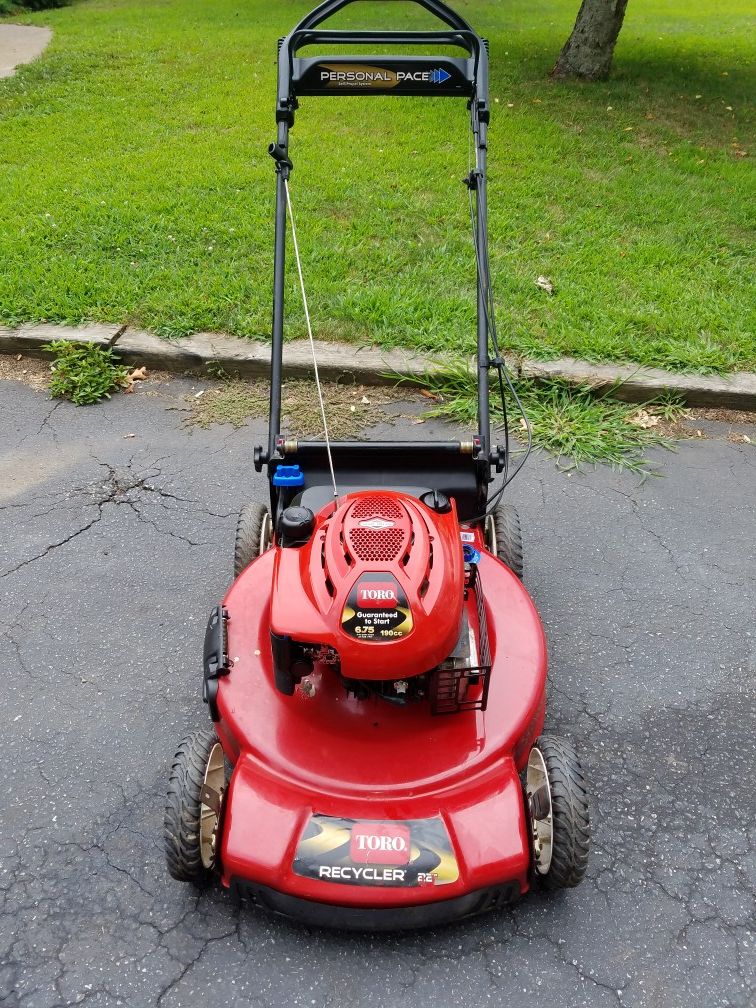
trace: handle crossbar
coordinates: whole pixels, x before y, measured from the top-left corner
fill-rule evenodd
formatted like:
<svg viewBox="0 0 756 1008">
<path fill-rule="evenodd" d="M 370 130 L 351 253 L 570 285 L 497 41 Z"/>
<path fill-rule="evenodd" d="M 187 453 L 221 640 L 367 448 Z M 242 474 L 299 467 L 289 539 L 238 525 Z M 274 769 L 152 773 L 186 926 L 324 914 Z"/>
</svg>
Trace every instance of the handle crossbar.
<svg viewBox="0 0 756 1008">
<path fill-rule="evenodd" d="M 411 95 L 476 98 L 482 118 L 487 116 L 487 79 L 488 63 L 485 43 L 473 30 L 466 20 L 438 0 L 414 0 L 417 4 L 430 12 L 447 26 L 446 30 L 428 31 L 349 31 L 318 28 L 328 18 L 358 0 L 326 0 L 298 23 L 280 43 L 279 60 L 277 120 L 292 125 L 298 97 L 334 95 Z M 466 51 L 467 57 L 398 55 L 374 57 L 337 55 L 305 58 L 296 55 L 301 49 L 314 45 L 399 46 L 453 46 Z"/>
<path fill-rule="evenodd" d="M 304 17 L 296 27 L 295 31 L 315 28 L 330 17 L 344 8 L 359 0 L 326 0 Z M 465 31 L 472 31 L 471 27 L 468 22 L 440 0 L 413 0 L 417 5 L 423 7 L 452 29 Z"/>
</svg>

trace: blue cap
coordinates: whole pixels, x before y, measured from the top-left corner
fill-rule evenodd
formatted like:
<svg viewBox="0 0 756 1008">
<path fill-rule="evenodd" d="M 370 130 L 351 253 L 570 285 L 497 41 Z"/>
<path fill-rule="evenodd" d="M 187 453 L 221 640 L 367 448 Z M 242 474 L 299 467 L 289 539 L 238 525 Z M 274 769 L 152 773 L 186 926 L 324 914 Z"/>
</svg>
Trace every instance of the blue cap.
<svg viewBox="0 0 756 1008">
<path fill-rule="evenodd" d="M 299 465 L 289 465 L 285 466 L 279 465 L 272 477 L 272 485 L 282 487 L 299 487 L 304 486 L 305 480 L 304 475 L 301 471 Z"/>
<path fill-rule="evenodd" d="M 479 551 L 473 547 L 467 544 L 463 544 L 463 557 L 465 563 L 474 563 L 476 564 L 480 562 L 481 556 Z"/>
</svg>

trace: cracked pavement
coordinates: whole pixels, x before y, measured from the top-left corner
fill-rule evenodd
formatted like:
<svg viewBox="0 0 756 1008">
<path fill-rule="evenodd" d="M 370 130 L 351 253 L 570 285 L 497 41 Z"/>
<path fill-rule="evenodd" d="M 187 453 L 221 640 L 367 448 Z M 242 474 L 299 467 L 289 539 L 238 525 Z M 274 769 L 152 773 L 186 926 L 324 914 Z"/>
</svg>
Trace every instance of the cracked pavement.
<svg viewBox="0 0 756 1008">
<path fill-rule="evenodd" d="M 3 842 L 0 863 L 0 1003 L 16 1008 L 143 1006 L 399 1006 L 624 1006 L 634 1008 L 710 1008 L 754 1004 L 754 810 L 754 497 L 756 454 L 752 445 L 726 442 L 722 425 L 707 425 L 719 437 L 681 442 L 677 454 L 661 452 L 664 477 L 645 480 L 604 469 L 566 475 L 547 457 L 536 456 L 511 490 L 525 529 L 526 582 L 545 621 L 551 660 L 547 729 L 572 736 L 581 751 L 592 795 L 593 847 L 587 881 L 577 890 L 555 895 L 530 894 L 513 909 L 433 931 L 374 936 L 312 930 L 266 916 L 217 888 L 198 893 L 171 880 L 164 868 L 161 834 L 163 795 L 170 760 L 183 733 L 208 721 L 200 696 L 202 641 L 206 617 L 230 581 L 235 517 L 244 500 L 264 494 L 264 482 L 252 468 L 252 449 L 264 426 L 186 428 L 180 410 L 190 383 L 180 379 L 87 409 L 56 402 L 14 381 L 0 381 L 0 507 L 4 518 L 0 549 L 0 650 L 3 666 Z M 432 437 L 440 425 L 396 423 L 401 435 Z"/>
</svg>

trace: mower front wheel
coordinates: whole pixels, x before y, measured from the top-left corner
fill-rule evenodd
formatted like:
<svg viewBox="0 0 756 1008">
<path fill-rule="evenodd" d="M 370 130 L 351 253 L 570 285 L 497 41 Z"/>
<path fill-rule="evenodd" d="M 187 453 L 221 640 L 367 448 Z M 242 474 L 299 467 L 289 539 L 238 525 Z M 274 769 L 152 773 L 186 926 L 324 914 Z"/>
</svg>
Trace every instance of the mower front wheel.
<svg viewBox="0 0 756 1008">
<path fill-rule="evenodd" d="M 490 552 L 497 556 L 521 581 L 523 577 L 523 547 L 520 520 L 516 508 L 510 504 L 498 504 L 492 513 L 487 516 L 485 530 L 486 545 Z"/>
<path fill-rule="evenodd" d="M 237 523 L 234 552 L 234 576 L 236 577 L 254 560 L 270 547 L 272 532 L 272 523 L 268 508 L 262 504 L 255 502 L 246 505 L 242 508 Z"/>
<path fill-rule="evenodd" d="M 202 884 L 209 880 L 216 865 L 218 835 L 226 783 L 226 770 L 223 750 L 214 732 L 210 730 L 197 730 L 186 736 L 182 741 L 175 755 L 170 774 L 164 817 L 164 839 L 167 864 L 170 875 L 177 880 Z"/>
<path fill-rule="evenodd" d="M 552 889 L 576 887 L 582 880 L 588 863 L 590 827 L 587 793 L 582 769 L 574 748 L 566 739 L 544 735 L 538 738 L 530 753 L 526 773 L 526 799 L 532 838 L 533 864 L 535 873 L 547 888 Z"/>
</svg>

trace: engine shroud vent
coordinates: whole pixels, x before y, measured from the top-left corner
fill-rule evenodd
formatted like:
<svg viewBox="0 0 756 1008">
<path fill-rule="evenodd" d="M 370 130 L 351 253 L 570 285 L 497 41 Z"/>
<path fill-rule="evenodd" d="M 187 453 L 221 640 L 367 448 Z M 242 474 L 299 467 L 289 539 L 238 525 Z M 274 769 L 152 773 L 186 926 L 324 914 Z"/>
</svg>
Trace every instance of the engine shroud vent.
<svg viewBox="0 0 756 1008">
<path fill-rule="evenodd" d="M 403 556 L 409 548 L 412 538 L 412 517 L 401 503 L 386 496 L 376 495 L 358 499 L 349 509 L 344 518 L 345 546 L 354 558 L 364 563 L 390 564 Z"/>
<path fill-rule="evenodd" d="M 350 510 L 349 516 L 356 521 L 368 520 L 375 518 L 398 522 L 407 517 L 404 509 L 398 502 L 388 497 L 377 496 L 365 497 L 357 501 Z"/>
<path fill-rule="evenodd" d="M 391 528 L 379 530 L 357 527 L 350 530 L 349 537 L 350 544 L 357 558 L 364 562 L 390 562 L 396 559 L 400 554 L 405 537 L 404 532 L 399 528 Z"/>
</svg>

